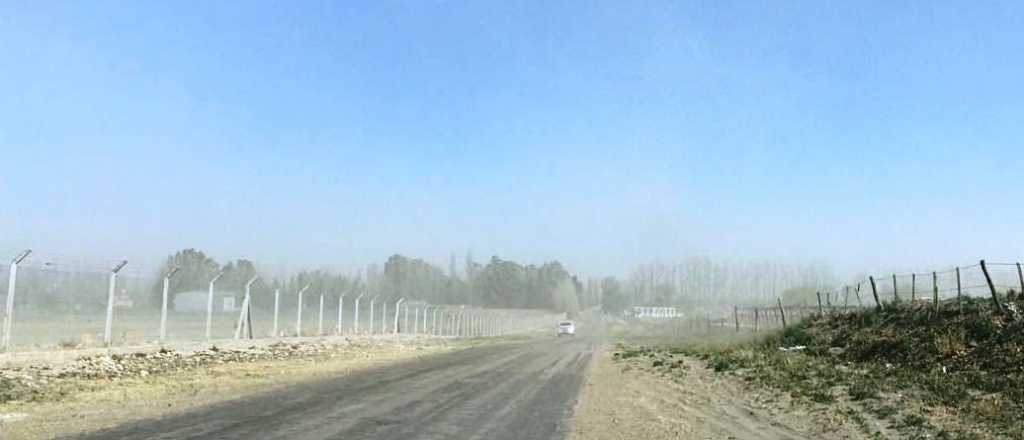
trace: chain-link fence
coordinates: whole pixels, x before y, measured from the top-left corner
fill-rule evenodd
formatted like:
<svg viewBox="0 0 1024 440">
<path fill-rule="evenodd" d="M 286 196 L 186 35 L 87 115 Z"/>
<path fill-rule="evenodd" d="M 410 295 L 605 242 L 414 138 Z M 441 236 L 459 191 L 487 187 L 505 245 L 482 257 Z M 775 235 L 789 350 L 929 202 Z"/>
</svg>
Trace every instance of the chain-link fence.
<svg viewBox="0 0 1024 440">
<path fill-rule="evenodd" d="M 291 292 L 253 281 L 248 291 L 243 283 L 212 278 L 207 289 L 181 292 L 168 289 L 164 307 L 163 276 L 148 275 L 117 260 L 89 260 L 43 255 L 33 255 L 28 259 L 0 267 L 0 317 L 4 323 L 0 331 L 0 347 L 8 351 L 132 345 L 172 341 L 198 341 L 222 339 L 338 335 L 379 335 L 408 334 L 466 337 L 494 336 L 551 326 L 557 317 L 548 312 L 519 310 L 496 310 L 447 305 L 434 305 L 416 301 L 397 303 L 366 292 Z"/>
</svg>

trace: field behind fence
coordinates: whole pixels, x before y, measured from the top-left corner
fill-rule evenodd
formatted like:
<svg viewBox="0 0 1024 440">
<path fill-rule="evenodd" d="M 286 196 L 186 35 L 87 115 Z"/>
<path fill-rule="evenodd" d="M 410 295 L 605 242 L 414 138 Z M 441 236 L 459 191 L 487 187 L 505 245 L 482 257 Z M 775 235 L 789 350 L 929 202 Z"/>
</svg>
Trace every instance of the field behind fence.
<svg viewBox="0 0 1024 440">
<path fill-rule="evenodd" d="M 299 314 L 299 293 L 267 288 L 246 298 L 244 285 L 214 284 L 212 302 L 208 291 L 179 293 L 164 313 L 161 301 L 154 301 L 154 284 L 158 290 L 160 280 L 126 268 L 115 271 L 118 261 L 85 262 L 41 258 L 18 260 L 0 269 L 0 347 L 6 351 L 134 345 L 158 342 L 177 342 L 251 338 L 356 334 L 377 335 L 406 334 L 471 337 L 494 336 L 550 326 L 559 317 L 547 311 L 487 309 L 457 305 L 436 305 L 419 302 L 403 302 L 363 292 L 346 292 L 342 299 L 320 292 L 304 292 Z M 208 312 L 210 335 L 207 339 Z"/>
</svg>

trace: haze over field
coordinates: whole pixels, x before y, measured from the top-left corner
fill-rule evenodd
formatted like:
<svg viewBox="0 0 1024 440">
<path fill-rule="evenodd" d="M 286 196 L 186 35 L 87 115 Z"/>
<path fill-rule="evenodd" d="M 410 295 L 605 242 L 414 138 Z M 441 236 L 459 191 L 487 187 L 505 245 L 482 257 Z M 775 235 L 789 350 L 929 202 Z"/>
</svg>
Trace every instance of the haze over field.
<svg viewBox="0 0 1024 440">
<path fill-rule="evenodd" d="M 28 247 L 51 253 L 133 259 L 155 269 L 166 255 L 186 247 L 198 247 L 223 260 L 246 257 L 280 270 L 325 266 L 352 270 L 395 253 L 424 258 L 444 268 L 451 252 L 534 262 L 558 259 L 575 273 L 626 275 L 639 263 L 705 254 L 724 259 L 827 263 L 841 273 L 936 266 L 990 259 L 1014 261 L 1024 253 L 1020 183 L 1024 58 L 1018 56 L 1024 36 L 1021 5 L 1010 2 L 965 10 L 953 5 L 790 4 L 681 5 L 673 1 L 623 5 L 611 2 L 305 4 L 197 4 L 170 8 L 126 2 L 95 5 L 0 4 L 0 201 L 0 258 Z"/>
</svg>

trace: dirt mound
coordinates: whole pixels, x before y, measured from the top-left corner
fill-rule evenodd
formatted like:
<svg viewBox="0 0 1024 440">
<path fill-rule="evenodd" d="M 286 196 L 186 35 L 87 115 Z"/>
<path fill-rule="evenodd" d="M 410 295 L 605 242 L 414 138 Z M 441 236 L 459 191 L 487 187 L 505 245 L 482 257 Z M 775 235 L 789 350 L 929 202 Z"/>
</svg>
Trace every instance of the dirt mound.
<svg viewBox="0 0 1024 440">
<path fill-rule="evenodd" d="M 830 383 L 847 385 L 850 396 L 856 399 L 886 394 L 914 396 L 930 407 L 947 409 L 949 413 L 956 414 L 970 427 L 992 426 L 1001 435 L 1023 435 L 1018 415 L 1024 412 L 1024 322 L 1018 310 L 1024 310 L 1024 302 L 1018 297 L 1006 302 L 1003 313 L 995 313 L 989 299 L 964 298 L 962 302 L 946 301 L 937 308 L 930 304 L 901 304 L 843 315 L 811 317 L 770 337 L 755 347 L 755 352 L 778 352 L 780 347 L 802 347 L 799 353 L 810 361 L 832 366 L 837 372 L 847 368 L 866 372 L 853 380 L 846 374 Z M 729 356 L 727 360 L 734 361 L 738 356 Z"/>
</svg>

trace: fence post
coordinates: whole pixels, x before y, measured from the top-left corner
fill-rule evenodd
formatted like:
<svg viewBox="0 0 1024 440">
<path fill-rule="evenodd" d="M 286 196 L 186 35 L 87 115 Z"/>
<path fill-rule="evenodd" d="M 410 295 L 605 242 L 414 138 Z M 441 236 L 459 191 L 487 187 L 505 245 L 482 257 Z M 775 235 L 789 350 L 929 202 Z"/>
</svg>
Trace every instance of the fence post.
<svg viewBox="0 0 1024 440">
<path fill-rule="evenodd" d="M 437 335 L 437 328 L 438 330 L 437 322 L 438 314 L 438 310 L 435 306 L 435 308 L 432 315 L 431 332 L 433 335 Z"/>
<path fill-rule="evenodd" d="M 251 285 L 256 282 L 259 277 L 258 275 L 252 277 L 245 285 L 244 295 L 239 318 L 235 334 L 235 339 L 240 339 L 245 332 L 246 328 L 245 324 L 250 315 L 249 312 L 251 304 Z M 253 337 L 251 327 L 251 318 L 249 321 L 248 336 L 250 339 Z"/>
<path fill-rule="evenodd" d="M 998 299 L 997 292 L 996 288 L 990 276 L 986 263 L 984 259 L 980 260 L 980 265 L 991 293 L 992 300 L 994 309 L 998 313 L 1002 314 L 1003 312 L 1001 304 Z"/>
<path fill-rule="evenodd" d="M 374 311 L 374 307 L 375 301 L 379 295 L 376 295 L 370 299 L 370 308 L 369 312 L 370 316 L 369 323 L 368 322 L 369 327 L 368 334 L 373 335 L 373 323 L 375 314 Z"/>
<path fill-rule="evenodd" d="M 787 322 L 786 317 L 785 310 L 781 302 L 781 298 L 777 298 L 778 306 L 782 322 L 783 328 L 787 328 Z"/>
<path fill-rule="evenodd" d="M 1017 270 L 1021 289 L 1019 293 L 1018 297 L 1024 297 L 1024 284 L 1024 271 L 1022 271 L 1022 267 L 1021 263 L 1017 262 L 1016 265 Z"/>
<path fill-rule="evenodd" d="M 849 300 L 848 302 L 850 290 L 849 285 L 845 286 L 845 287 L 843 311 L 845 313 L 847 312 L 849 305 L 848 307 Z"/>
<path fill-rule="evenodd" d="M 205 336 L 208 341 L 212 339 L 212 322 L 213 304 L 215 284 L 223 275 L 225 271 L 222 269 L 210 280 L 208 290 Z"/>
<path fill-rule="evenodd" d="M 824 314 L 820 291 L 817 291 L 816 293 L 819 310 L 819 315 L 823 315 Z"/>
<path fill-rule="evenodd" d="M 896 274 L 893 274 L 892 276 L 894 293 L 893 291 L 894 298 L 894 302 L 897 303 L 901 302 L 901 301 L 898 294 L 898 286 Z"/>
<path fill-rule="evenodd" d="M 325 296 L 322 290 L 319 299 L 319 306 L 318 325 L 318 329 L 317 336 L 323 336 L 323 323 L 324 301 L 324 296 Z"/>
<path fill-rule="evenodd" d="M 428 334 L 428 318 L 427 320 L 428 314 L 428 310 L 432 307 L 428 305 L 429 306 L 425 306 L 422 312 L 423 317 L 422 318 L 422 326 L 420 330 L 420 332 L 424 334 Z"/>
<path fill-rule="evenodd" d="M 303 293 L 311 286 L 308 284 L 298 291 L 297 298 L 297 305 L 296 334 L 297 337 L 301 337 L 302 329 L 302 323 L 303 301 Z"/>
<path fill-rule="evenodd" d="M 275 338 L 280 336 L 279 331 L 279 311 L 280 293 L 280 289 L 275 289 L 274 296 L 274 306 L 273 329 L 272 331 Z"/>
<path fill-rule="evenodd" d="M 735 329 L 737 333 L 740 331 L 739 319 L 738 316 L 738 307 L 734 305 L 734 313 Z"/>
<path fill-rule="evenodd" d="M 402 327 L 402 330 L 405 334 L 409 332 L 409 307 L 407 304 L 404 309 L 404 319 Z"/>
<path fill-rule="evenodd" d="M 877 309 L 881 309 L 881 303 L 878 296 L 876 283 L 874 278 L 872 277 L 874 276 L 869 276 L 870 286 L 871 284 L 872 292 L 873 296 L 876 303 L 876 307 Z"/>
<path fill-rule="evenodd" d="M 863 308 L 863 302 L 861 297 L 859 293 L 860 292 L 862 283 L 858 283 L 855 289 L 856 299 L 857 297 L 859 307 Z"/>
<path fill-rule="evenodd" d="M 353 321 L 353 334 L 358 334 L 359 330 L 359 315 L 360 301 L 364 294 L 365 293 L 360 293 L 356 298 L 354 302 Z"/>
<path fill-rule="evenodd" d="M 912 303 L 916 301 L 916 273 L 912 273 L 912 284 L 911 297 L 911 301 Z"/>
<path fill-rule="evenodd" d="M 340 335 L 342 334 L 343 324 L 343 309 L 345 293 L 342 293 L 339 297 L 338 307 L 337 330 L 337 334 Z"/>
<path fill-rule="evenodd" d="M 111 271 L 108 284 L 108 299 L 104 335 L 104 344 L 109 347 L 112 343 L 112 326 L 114 299 L 115 299 L 116 283 L 117 274 L 127 263 L 126 259 L 119 262 Z"/>
<path fill-rule="evenodd" d="M 759 314 L 759 310 L 756 306 L 754 309 L 754 331 L 757 332 L 759 331 L 759 321 L 760 319 Z"/>
<path fill-rule="evenodd" d="M 826 304 L 830 315 L 833 314 L 833 310 L 831 300 L 831 291 L 827 292 L 826 293 Z"/>
<path fill-rule="evenodd" d="M 933 272 L 933 301 L 935 310 L 938 312 L 940 303 L 939 302 L 939 295 L 938 290 L 939 292 L 937 281 L 937 272 Z"/>
<path fill-rule="evenodd" d="M 220 269 L 210 280 L 210 289 L 206 297 L 206 340 L 209 341 L 213 338 L 212 326 L 213 328 L 213 286 L 221 276 L 224 276 L 224 269 Z"/>
<path fill-rule="evenodd" d="M 420 309 L 418 307 L 414 307 L 413 312 L 414 310 L 414 316 L 412 330 L 412 334 L 418 334 L 419 330 L 419 311 Z"/>
<path fill-rule="evenodd" d="M 957 298 L 958 312 L 962 314 L 962 288 L 960 268 L 956 267 L 957 294 Z"/>
<path fill-rule="evenodd" d="M 168 295 L 170 278 L 180 269 L 175 266 L 170 269 L 168 273 L 164 276 L 163 281 L 162 298 L 161 315 L 159 339 L 162 343 L 166 338 L 166 329 L 168 305 Z"/>
<path fill-rule="evenodd" d="M 10 350 L 13 321 L 13 317 L 14 301 L 16 289 L 16 282 L 18 266 L 31 252 L 31 250 L 25 250 L 11 261 L 10 268 L 8 290 L 5 307 L 6 311 L 3 326 L 3 334 L 2 347 L 4 351 Z"/>
<path fill-rule="evenodd" d="M 400 298 L 396 303 L 394 318 L 393 332 L 391 333 L 398 335 L 398 326 L 401 307 L 400 306 L 404 300 L 404 298 Z"/>
</svg>

